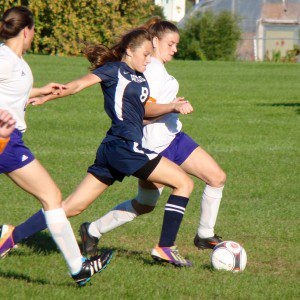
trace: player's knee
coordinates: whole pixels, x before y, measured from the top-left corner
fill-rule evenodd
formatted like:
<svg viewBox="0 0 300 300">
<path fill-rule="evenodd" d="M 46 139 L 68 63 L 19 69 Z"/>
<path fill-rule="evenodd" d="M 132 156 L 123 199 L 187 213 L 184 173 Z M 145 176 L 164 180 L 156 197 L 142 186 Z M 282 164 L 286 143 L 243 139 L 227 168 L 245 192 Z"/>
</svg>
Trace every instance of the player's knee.
<svg viewBox="0 0 300 300">
<path fill-rule="evenodd" d="M 60 190 L 58 187 L 54 186 L 54 187 L 45 191 L 39 198 L 42 204 L 44 209 L 48 210 L 49 209 L 53 209 L 61 207 L 62 201 L 62 195 Z"/>
<path fill-rule="evenodd" d="M 187 175 L 186 175 L 182 177 L 178 186 L 177 187 L 178 192 L 181 194 L 185 195 L 185 196 L 189 197 L 193 190 L 194 186 L 194 181 Z"/>
<path fill-rule="evenodd" d="M 213 187 L 221 187 L 225 185 L 226 179 L 226 173 L 222 170 L 220 170 L 210 181 L 208 184 Z"/>
<path fill-rule="evenodd" d="M 163 190 L 163 187 L 155 189 L 147 189 L 139 185 L 138 188 L 138 194 L 136 198 L 135 197 L 136 202 L 132 204 L 135 204 L 140 207 L 141 207 L 141 211 L 147 211 L 143 213 L 146 213 L 151 212 L 154 208 Z M 136 212 L 140 213 L 139 211 Z"/>
</svg>

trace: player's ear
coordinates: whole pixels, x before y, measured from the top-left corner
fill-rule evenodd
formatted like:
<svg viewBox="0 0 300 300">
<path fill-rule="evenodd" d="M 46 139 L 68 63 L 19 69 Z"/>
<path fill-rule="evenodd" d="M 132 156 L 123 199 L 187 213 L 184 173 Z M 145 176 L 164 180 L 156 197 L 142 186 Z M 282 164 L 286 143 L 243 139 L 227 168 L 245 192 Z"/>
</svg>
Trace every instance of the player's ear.
<svg viewBox="0 0 300 300">
<path fill-rule="evenodd" d="M 30 29 L 29 28 L 27 25 L 23 30 L 23 34 L 24 38 L 28 38 L 27 37 L 29 34 Z"/>
<path fill-rule="evenodd" d="M 130 48 L 129 48 L 127 49 L 126 50 L 126 56 L 132 57 L 133 55 L 133 54 Z"/>
<path fill-rule="evenodd" d="M 159 41 L 158 37 L 154 36 L 156 37 L 153 37 L 152 43 L 154 48 L 157 48 L 158 47 L 158 43 Z"/>
</svg>

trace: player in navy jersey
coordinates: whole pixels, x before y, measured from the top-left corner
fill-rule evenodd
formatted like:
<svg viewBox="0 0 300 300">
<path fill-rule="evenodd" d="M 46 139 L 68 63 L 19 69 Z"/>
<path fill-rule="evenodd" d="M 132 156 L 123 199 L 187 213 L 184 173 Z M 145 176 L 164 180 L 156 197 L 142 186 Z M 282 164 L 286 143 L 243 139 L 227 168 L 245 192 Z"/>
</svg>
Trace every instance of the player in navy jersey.
<svg viewBox="0 0 300 300">
<path fill-rule="evenodd" d="M 159 109 L 153 110 L 153 106 L 145 106 L 149 96 L 149 86 L 143 74 L 150 60 L 153 49 L 152 44 L 152 37 L 146 29 L 138 29 L 125 34 L 120 41 L 112 49 L 102 46 L 87 47 L 86 54 L 92 65 L 92 72 L 81 78 L 66 84 L 66 88 L 58 95 L 50 95 L 39 98 L 33 98 L 30 102 L 36 105 L 42 104 L 47 101 L 77 93 L 83 89 L 100 82 L 104 97 L 104 103 L 105 111 L 111 119 L 111 126 L 98 149 L 94 163 L 88 169 L 88 173 L 77 188 L 64 202 L 63 206 L 68 217 L 77 215 L 85 209 L 112 184 L 117 180 L 122 181 L 125 176 L 134 176 L 141 179 L 160 183 L 172 187 L 173 191 L 168 201 L 169 205 L 175 207 L 180 211 L 184 211 L 193 188 L 193 181 L 174 163 L 152 151 L 143 148 L 141 144 L 143 135 L 143 119 L 145 115 L 152 117 L 173 112 L 186 114 L 192 112 L 192 107 L 187 101 L 158 105 Z M 171 214 L 164 218 L 162 236 L 170 243 L 174 243 L 184 214 Z M 176 248 L 176 252 L 180 260 L 179 265 L 192 265 L 189 261 L 180 256 Z M 35 220 L 42 220 L 43 212 L 39 212 L 28 222 L 32 225 Z M 39 225 L 33 228 L 32 234 L 46 228 Z M 22 236 L 22 230 L 18 231 L 18 226 L 14 231 L 17 236 Z"/>
<path fill-rule="evenodd" d="M 211 156 L 190 137 L 181 130 L 183 126 L 179 119 L 178 114 L 166 114 L 157 119 L 147 120 L 143 130 L 142 146 L 158 153 L 176 163 L 186 172 L 207 183 L 202 194 L 200 220 L 194 240 L 195 246 L 200 249 L 211 249 L 223 240 L 213 232 L 216 222 L 226 177 L 224 172 Z M 179 84 L 176 79 L 167 72 L 165 64 L 171 60 L 176 52 L 179 41 L 179 29 L 169 21 L 163 21 L 156 17 L 148 21 L 144 26 L 150 31 L 153 36 L 154 51 L 151 60 L 144 73 L 150 88 L 150 98 L 147 105 L 154 103 L 164 104 L 173 102 L 177 96 L 179 88 Z M 91 223 L 83 223 L 80 228 L 84 252 L 92 256 L 97 253 L 97 245 L 100 238 L 108 232 L 133 220 L 137 217 L 153 210 L 164 187 L 160 184 L 139 180 L 138 192 L 135 198 L 127 200 L 119 204 L 99 219 Z M 173 256 L 165 255 L 171 245 L 160 239 L 159 244 L 151 252 L 153 258 L 176 264 L 176 252 Z M 167 203 L 165 207 L 165 213 L 169 215 L 171 207 L 176 214 L 185 212 L 176 209 Z"/>
<path fill-rule="evenodd" d="M 48 94 L 57 93 L 64 87 L 59 84 L 49 84 L 41 88 L 33 88 L 33 78 L 30 67 L 23 58 L 23 54 L 30 49 L 34 36 L 34 22 L 32 12 L 25 7 L 16 6 L 5 11 L 0 22 L 0 38 L 5 41 L 0 46 L 0 108 L 8 111 L 16 121 L 14 132 L 8 131 L 3 134 L 10 135 L 10 139 L 6 141 L 7 145 L 0 156 L 0 174 L 5 174 L 19 187 L 36 197 L 38 201 L 42 204 L 45 218 L 43 223 L 49 230 L 53 239 L 56 243 L 63 255 L 69 268 L 72 277 L 79 285 L 83 285 L 90 280 L 91 276 L 104 266 L 111 257 L 111 253 L 88 260 L 82 256 L 71 226 L 62 207 L 62 199 L 60 191 L 48 173 L 25 145 L 22 138 L 23 134 L 26 130 L 25 111 L 28 98 Z M 14 227 L 4 224 L 0 229 L 0 258 L 4 257 L 14 245 L 13 233 Z M 8 120 L 3 115 L 5 123 Z M 5 128 L 0 129 L 0 134 Z"/>
</svg>

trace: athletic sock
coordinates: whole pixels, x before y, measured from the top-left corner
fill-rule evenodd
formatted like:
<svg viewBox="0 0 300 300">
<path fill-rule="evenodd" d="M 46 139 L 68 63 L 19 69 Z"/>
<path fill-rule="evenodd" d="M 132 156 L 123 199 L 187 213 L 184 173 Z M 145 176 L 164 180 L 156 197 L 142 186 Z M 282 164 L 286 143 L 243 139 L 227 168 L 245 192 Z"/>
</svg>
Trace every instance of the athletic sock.
<svg viewBox="0 0 300 300">
<path fill-rule="evenodd" d="M 42 209 L 29 218 L 23 223 L 15 227 L 13 233 L 13 239 L 15 244 L 16 244 L 25 239 L 43 230 L 47 229 L 47 226 L 43 210 Z"/>
<path fill-rule="evenodd" d="M 159 247 L 170 247 L 174 245 L 179 228 L 182 221 L 185 210 L 189 200 L 189 198 L 174 195 L 170 195 L 167 203 L 165 206 L 165 210 L 162 229 L 161 235 L 159 243 Z"/>
<path fill-rule="evenodd" d="M 224 187 L 212 187 L 207 184 L 203 192 L 201 206 L 201 211 L 200 222 L 198 230 L 198 234 L 200 238 L 208 238 L 214 236 L 214 229 L 217 217 L 222 196 L 222 192 Z"/>
<path fill-rule="evenodd" d="M 59 208 L 60 209 L 56 209 L 45 211 L 45 217 L 48 228 L 51 234 L 53 239 L 56 243 L 63 255 L 68 265 L 71 274 L 77 273 L 81 270 L 82 262 L 82 256 L 71 226 L 69 222 L 63 209 Z"/>
<path fill-rule="evenodd" d="M 110 231 L 126 223 L 131 221 L 138 216 L 137 212 L 135 210 L 132 205 L 131 200 L 127 200 L 114 208 L 105 215 L 96 221 L 92 222 L 89 227 L 88 232 L 93 236 L 99 238 L 105 233 Z"/>
</svg>

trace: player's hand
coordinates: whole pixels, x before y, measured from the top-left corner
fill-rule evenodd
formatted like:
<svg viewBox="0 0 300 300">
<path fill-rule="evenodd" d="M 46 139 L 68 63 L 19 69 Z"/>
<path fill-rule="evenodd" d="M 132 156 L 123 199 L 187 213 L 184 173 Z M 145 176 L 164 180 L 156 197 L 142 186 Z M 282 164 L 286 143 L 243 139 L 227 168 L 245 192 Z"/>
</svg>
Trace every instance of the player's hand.
<svg viewBox="0 0 300 300">
<path fill-rule="evenodd" d="M 13 119 L 12 115 L 5 110 L 0 109 L 0 138 L 5 138 L 9 137 L 14 130 L 16 121 Z"/>
<path fill-rule="evenodd" d="M 46 85 L 45 86 L 40 88 L 42 94 L 45 95 L 52 94 L 56 95 L 60 95 L 64 89 L 68 89 L 67 88 L 65 85 L 57 83 L 50 83 Z"/>
<path fill-rule="evenodd" d="M 36 106 L 41 105 L 48 101 L 48 99 L 47 94 L 46 96 L 42 96 L 30 98 L 27 102 L 27 105 L 31 104 L 32 105 Z"/>
<path fill-rule="evenodd" d="M 177 98 L 174 100 L 173 101 L 175 108 L 174 106 L 174 111 L 181 114 L 189 114 L 193 112 L 193 108 L 191 104 L 186 100 L 182 97 L 178 98 Z"/>
</svg>

